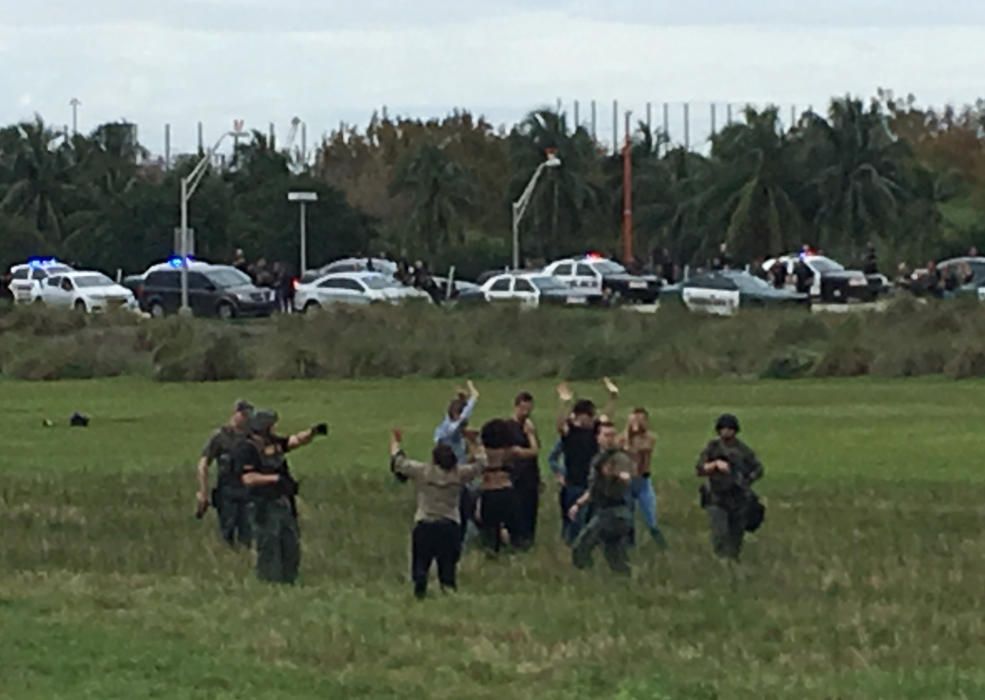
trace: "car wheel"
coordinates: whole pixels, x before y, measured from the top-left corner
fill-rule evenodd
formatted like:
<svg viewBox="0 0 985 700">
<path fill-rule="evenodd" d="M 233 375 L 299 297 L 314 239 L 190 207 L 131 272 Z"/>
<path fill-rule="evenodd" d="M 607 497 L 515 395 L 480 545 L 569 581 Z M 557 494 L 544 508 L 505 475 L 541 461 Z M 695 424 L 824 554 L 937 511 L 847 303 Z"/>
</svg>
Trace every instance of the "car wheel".
<svg viewBox="0 0 985 700">
<path fill-rule="evenodd" d="M 162 304 L 158 302 L 153 302 L 149 307 L 149 312 L 152 318 L 163 318 L 165 315 L 165 310 Z"/>
<path fill-rule="evenodd" d="M 229 320 L 234 318 L 235 314 L 234 310 L 231 304 L 225 302 L 218 304 L 217 310 L 217 314 L 220 319 L 225 320 Z"/>
<path fill-rule="evenodd" d="M 313 313 L 321 310 L 321 307 L 319 303 L 315 301 L 308 301 L 303 308 L 303 313 L 308 314 Z"/>
<path fill-rule="evenodd" d="M 74 304 L 74 309 L 76 312 L 85 313 L 87 310 L 84 300 L 78 299 Z"/>
</svg>

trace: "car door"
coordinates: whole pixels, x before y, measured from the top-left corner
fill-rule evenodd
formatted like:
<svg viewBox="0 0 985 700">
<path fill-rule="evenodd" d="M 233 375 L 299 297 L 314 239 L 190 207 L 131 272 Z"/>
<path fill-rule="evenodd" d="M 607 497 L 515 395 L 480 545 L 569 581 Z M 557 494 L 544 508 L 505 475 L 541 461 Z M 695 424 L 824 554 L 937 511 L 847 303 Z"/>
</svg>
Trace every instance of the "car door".
<svg viewBox="0 0 985 700">
<path fill-rule="evenodd" d="M 584 263 L 580 263 L 575 266 L 574 286 L 583 289 L 600 293 L 602 292 L 602 278 L 600 274 L 593 269 L 590 265 Z"/>
<path fill-rule="evenodd" d="M 41 285 L 39 297 L 44 304 L 53 307 L 58 307 L 63 305 L 62 299 L 63 293 L 61 289 L 61 275 L 49 276 Z"/>
<path fill-rule="evenodd" d="M 533 284 L 528 279 L 522 278 L 515 278 L 513 285 L 513 297 L 525 306 L 536 307 L 539 303 L 539 295 Z"/>
<path fill-rule="evenodd" d="M 689 310 L 702 312 L 717 315 L 730 316 L 737 312 L 740 302 L 740 294 L 734 282 L 724 277 L 710 276 L 684 283 L 682 294 L 682 299 L 685 305 Z"/>
<path fill-rule="evenodd" d="M 488 284 L 487 290 L 485 294 L 487 302 L 498 302 L 509 301 L 512 297 L 512 276 L 508 275 L 502 275 L 491 280 Z"/>
<path fill-rule="evenodd" d="M 193 314 L 199 316 L 211 316 L 217 314 L 217 300 L 216 287 L 203 272 L 188 271 L 188 301 Z"/>
<path fill-rule="evenodd" d="M 77 290 L 73 280 L 69 277 L 61 277 L 58 285 L 57 306 L 64 308 L 71 308 L 75 300 Z"/>
<path fill-rule="evenodd" d="M 574 286 L 574 265 L 571 263 L 561 263 L 554 268 L 553 272 L 550 272 L 551 275 L 559 279 L 564 283 L 570 286 Z"/>
</svg>

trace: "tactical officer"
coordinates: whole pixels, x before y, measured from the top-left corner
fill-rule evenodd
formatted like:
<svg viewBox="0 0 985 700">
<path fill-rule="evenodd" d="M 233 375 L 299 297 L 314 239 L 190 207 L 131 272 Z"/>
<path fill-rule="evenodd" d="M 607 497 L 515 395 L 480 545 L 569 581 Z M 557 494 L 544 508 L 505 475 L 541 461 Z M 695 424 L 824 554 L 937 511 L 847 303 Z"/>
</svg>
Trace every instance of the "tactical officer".
<svg viewBox="0 0 985 700">
<path fill-rule="evenodd" d="M 248 502 L 246 490 L 234 468 L 232 454 L 235 446 L 246 437 L 247 423 L 253 412 L 253 406 L 245 400 L 238 400 L 235 405 L 233 414 L 227 423 L 213 432 L 202 451 L 197 467 L 198 488 L 196 513 L 198 517 L 203 517 L 210 503 L 216 508 L 221 537 L 230 545 L 240 544 L 249 547 L 252 542 L 252 534 L 248 511 Z M 208 469 L 212 462 L 216 462 L 218 471 L 216 488 L 211 491 L 210 498 Z"/>
<path fill-rule="evenodd" d="M 734 561 L 739 559 L 745 532 L 757 530 L 762 521 L 765 511 L 750 486 L 763 476 L 763 467 L 752 450 L 737 438 L 740 428 L 738 418 L 730 413 L 718 417 L 715 427 L 718 437 L 710 442 L 701 453 L 696 468 L 698 477 L 707 480 L 700 489 L 702 507 L 708 512 L 712 545 L 716 555 Z"/>
<path fill-rule="evenodd" d="M 242 482 L 249 492 L 252 519 L 257 545 L 257 575 L 260 580 L 281 583 L 295 583 L 300 565 L 300 547 L 296 503 L 298 484 L 290 473 L 285 453 L 311 442 L 316 435 L 327 435 L 327 425 L 323 423 L 288 437 L 277 436 L 273 431 L 278 419 L 277 412 L 263 410 L 255 412 L 249 422 L 249 436 L 239 443 L 234 454 L 234 463 L 242 475 Z"/>
<path fill-rule="evenodd" d="M 604 554 L 611 569 L 616 572 L 629 575 L 630 571 L 628 552 L 633 521 L 632 509 L 628 506 L 631 483 L 637 467 L 636 462 L 630 454 L 618 447 L 618 434 L 614 425 L 609 421 L 605 420 L 599 423 L 598 434 L 598 443 L 600 451 L 592 461 L 589 490 L 570 507 L 568 519 L 575 521 L 579 512 L 590 503 L 592 507 L 592 515 L 586 526 L 582 529 L 573 545 L 573 564 L 580 569 L 591 567 L 592 562 L 592 552 L 601 543 L 604 548 Z"/>
</svg>

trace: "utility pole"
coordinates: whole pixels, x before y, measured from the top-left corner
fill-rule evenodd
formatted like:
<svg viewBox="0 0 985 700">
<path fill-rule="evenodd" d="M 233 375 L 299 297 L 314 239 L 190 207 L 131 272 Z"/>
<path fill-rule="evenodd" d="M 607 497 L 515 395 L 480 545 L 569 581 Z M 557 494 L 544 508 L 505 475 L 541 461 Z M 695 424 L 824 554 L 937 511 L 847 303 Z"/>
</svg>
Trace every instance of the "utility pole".
<svg viewBox="0 0 985 700">
<path fill-rule="evenodd" d="M 78 98 L 72 98 L 69 103 L 72 109 L 72 134 L 77 136 L 78 130 L 78 109 L 82 103 Z"/>
<path fill-rule="evenodd" d="M 629 265 L 633 259 L 633 232 L 632 209 L 632 142 L 630 129 L 631 117 L 632 112 L 628 110 L 625 114 L 625 142 L 623 150 L 624 180 L 623 217 L 623 263 Z"/>
</svg>

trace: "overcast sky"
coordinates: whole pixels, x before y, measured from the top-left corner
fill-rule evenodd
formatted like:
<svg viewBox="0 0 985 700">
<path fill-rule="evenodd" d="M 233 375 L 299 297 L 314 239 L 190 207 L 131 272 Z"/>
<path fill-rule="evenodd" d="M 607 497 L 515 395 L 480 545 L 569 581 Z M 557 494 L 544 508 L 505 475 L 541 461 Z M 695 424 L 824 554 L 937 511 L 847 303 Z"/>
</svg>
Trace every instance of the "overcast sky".
<svg viewBox="0 0 985 700">
<path fill-rule="evenodd" d="M 980 0 L 828 0 L 820 4 L 785 0 L 489 0 L 482 2 L 431 0 L 0 0 L 0 124 L 38 113 L 56 124 L 71 123 L 70 98 L 80 98 L 80 128 L 87 130 L 101 121 L 125 118 L 139 124 L 142 141 L 159 151 L 165 122 L 173 124 L 175 150 L 194 147 L 196 120 L 203 120 L 208 137 L 223 131 L 237 116 L 256 129 L 274 121 L 282 134 L 295 114 L 309 124 L 309 142 L 341 120 L 364 122 L 375 108 L 385 104 L 392 112 L 417 115 L 442 114 L 459 105 L 488 115 L 497 123 L 513 120 L 528 109 L 563 99 L 567 111 L 580 99 L 582 120 L 588 120 L 588 100 L 599 100 L 599 132 L 611 135 L 612 99 L 643 117 L 646 103 L 692 101 L 693 140 L 699 140 L 710 119 L 710 102 L 735 104 L 747 102 L 819 107 L 833 94 L 873 95 L 878 86 L 915 94 L 922 103 L 968 103 L 985 94 L 985 4 Z M 677 141 L 683 139 L 679 105 L 671 109 L 671 126 Z"/>
</svg>

